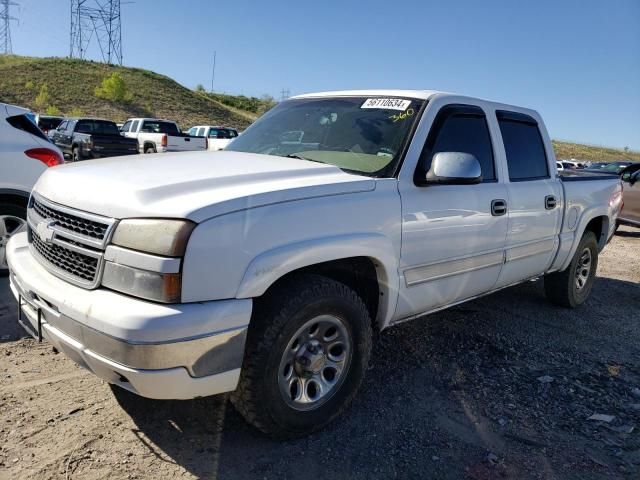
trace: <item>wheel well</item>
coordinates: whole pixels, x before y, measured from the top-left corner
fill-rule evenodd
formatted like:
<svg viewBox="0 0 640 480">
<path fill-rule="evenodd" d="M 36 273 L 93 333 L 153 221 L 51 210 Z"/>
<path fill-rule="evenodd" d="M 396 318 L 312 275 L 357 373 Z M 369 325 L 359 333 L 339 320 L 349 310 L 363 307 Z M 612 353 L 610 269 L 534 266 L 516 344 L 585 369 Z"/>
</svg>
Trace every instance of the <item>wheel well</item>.
<svg viewBox="0 0 640 480">
<path fill-rule="evenodd" d="M 588 231 L 592 231 L 596 237 L 600 249 L 602 249 L 606 243 L 606 238 L 608 230 L 608 221 L 607 217 L 603 216 L 599 216 L 591 219 L 585 228 L 585 232 Z"/>
<path fill-rule="evenodd" d="M 281 282 L 295 274 L 305 273 L 321 275 L 344 284 L 353 289 L 360 297 L 366 305 L 373 323 L 376 324 L 380 294 L 381 294 L 375 265 L 371 258 L 365 257 L 353 257 L 351 258 L 341 259 L 312 265 L 301 268 L 288 273 L 279 279 L 271 285 L 264 295 L 268 295 L 271 290 Z"/>
<path fill-rule="evenodd" d="M 0 194 L 0 203 L 6 203 L 26 208 L 28 203 L 28 196 L 24 196 L 17 194 Z"/>
</svg>

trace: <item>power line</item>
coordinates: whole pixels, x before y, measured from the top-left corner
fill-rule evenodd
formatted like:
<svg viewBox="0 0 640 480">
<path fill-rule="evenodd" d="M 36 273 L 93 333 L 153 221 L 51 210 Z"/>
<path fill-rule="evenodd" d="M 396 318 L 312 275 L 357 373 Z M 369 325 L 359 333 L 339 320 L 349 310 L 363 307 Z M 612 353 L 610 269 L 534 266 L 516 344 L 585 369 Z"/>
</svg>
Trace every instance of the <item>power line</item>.
<svg viewBox="0 0 640 480">
<path fill-rule="evenodd" d="M 71 0 L 70 53 L 70 57 L 82 59 L 86 58 L 88 48 L 92 42 L 97 42 L 103 61 L 110 64 L 115 63 L 122 65 L 123 59 L 122 51 L 121 0 Z"/>
<path fill-rule="evenodd" d="M 17 6 L 18 4 L 10 0 L 0 0 L 0 51 L 7 56 L 13 53 L 12 46 L 10 26 L 10 22 L 17 20 L 17 18 L 10 16 L 10 6 Z"/>
</svg>

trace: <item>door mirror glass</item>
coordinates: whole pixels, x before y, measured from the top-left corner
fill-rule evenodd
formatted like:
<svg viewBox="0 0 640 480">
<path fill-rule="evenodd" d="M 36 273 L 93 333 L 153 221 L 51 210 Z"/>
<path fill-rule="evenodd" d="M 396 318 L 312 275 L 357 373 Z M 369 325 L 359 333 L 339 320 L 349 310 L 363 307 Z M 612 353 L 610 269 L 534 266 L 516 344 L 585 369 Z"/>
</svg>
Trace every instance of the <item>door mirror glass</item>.
<svg viewBox="0 0 640 480">
<path fill-rule="evenodd" d="M 432 161 L 431 166 L 426 175 L 426 180 L 428 184 L 451 184 L 455 185 L 464 184 L 476 184 L 482 182 L 481 166 L 476 157 L 472 154 L 460 152 L 439 152 L 434 155 Z"/>
</svg>

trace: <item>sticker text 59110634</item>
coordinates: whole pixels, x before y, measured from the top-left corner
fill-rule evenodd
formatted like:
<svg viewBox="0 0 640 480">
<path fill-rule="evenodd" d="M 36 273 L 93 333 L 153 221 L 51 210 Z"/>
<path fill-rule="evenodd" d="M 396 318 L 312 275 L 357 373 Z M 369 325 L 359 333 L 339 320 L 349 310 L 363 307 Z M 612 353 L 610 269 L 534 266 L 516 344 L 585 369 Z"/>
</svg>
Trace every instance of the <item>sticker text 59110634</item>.
<svg viewBox="0 0 640 480">
<path fill-rule="evenodd" d="M 386 109 L 403 111 L 407 109 L 411 104 L 411 100 L 395 98 L 368 98 L 361 106 L 362 109 Z"/>
</svg>

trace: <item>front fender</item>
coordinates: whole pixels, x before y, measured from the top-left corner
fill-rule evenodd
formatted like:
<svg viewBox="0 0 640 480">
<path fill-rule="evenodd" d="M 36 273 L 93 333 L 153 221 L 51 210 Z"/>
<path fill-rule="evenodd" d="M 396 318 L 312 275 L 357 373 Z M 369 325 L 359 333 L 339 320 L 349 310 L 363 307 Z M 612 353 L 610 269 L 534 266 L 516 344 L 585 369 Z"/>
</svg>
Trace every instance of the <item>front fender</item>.
<svg viewBox="0 0 640 480">
<path fill-rule="evenodd" d="M 393 255 L 394 249 L 392 241 L 382 234 L 353 234 L 327 237 L 299 242 L 279 247 L 265 252 L 251 261 L 244 275 L 237 293 L 237 298 L 251 298 L 260 296 L 272 285 L 286 274 L 302 268 L 330 261 L 354 257 L 366 257 L 372 260 L 376 268 L 381 295 L 377 320 L 381 329 L 389 324 L 397 302 L 399 281 L 397 258 Z"/>
</svg>

